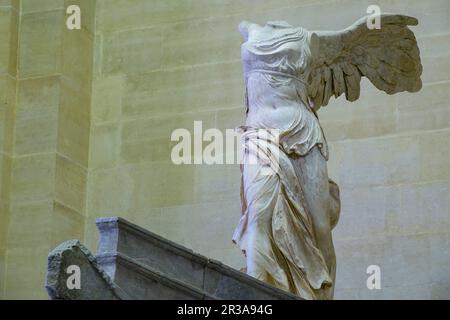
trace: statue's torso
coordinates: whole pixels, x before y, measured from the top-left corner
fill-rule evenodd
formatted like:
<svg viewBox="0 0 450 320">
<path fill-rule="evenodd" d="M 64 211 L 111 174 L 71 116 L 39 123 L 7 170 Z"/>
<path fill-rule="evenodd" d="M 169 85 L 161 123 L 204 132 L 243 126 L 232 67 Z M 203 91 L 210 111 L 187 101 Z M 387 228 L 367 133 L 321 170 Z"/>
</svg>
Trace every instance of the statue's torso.
<svg viewBox="0 0 450 320">
<path fill-rule="evenodd" d="M 300 155 L 304 155 L 317 144 L 324 146 L 323 151 L 324 156 L 327 157 L 326 144 L 318 119 L 309 106 L 307 95 L 306 78 L 310 62 L 309 43 L 309 34 L 306 30 L 299 28 L 274 29 L 266 26 L 249 35 L 248 41 L 243 44 L 241 53 L 246 81 L 248 111 L 246 125 L 254 128 L 273 129 L 280 129 L 282 136 L 280 143 L 288 153 L 295 152 Z"/>
</svg>

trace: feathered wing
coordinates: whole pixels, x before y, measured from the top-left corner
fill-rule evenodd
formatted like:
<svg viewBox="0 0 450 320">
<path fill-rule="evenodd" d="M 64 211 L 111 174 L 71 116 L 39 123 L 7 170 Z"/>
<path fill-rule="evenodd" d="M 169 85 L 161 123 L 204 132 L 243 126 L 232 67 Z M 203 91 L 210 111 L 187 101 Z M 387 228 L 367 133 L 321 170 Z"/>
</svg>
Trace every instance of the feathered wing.
<svg viewBox="0 0 450 320">
<path fill-rule="evenodd" d="M 312 68 L 308 78 L 308 96 L 313 105 L 314 110 L 318 110 L 321 106 L 326 106 L 331 96 L 337 97 L 344 93 L 348 101 L 354 101 L 358 99 L 360 94 L 360 81 L 362 76 L 367 77 L 375 87 L 389 94 L 405 91 L 414 92 L 419 91 L 422 85 L 420 77 L 422 72 L 418 46 L 413 32 L 409 29 L 407 25 L 418 25 L 417 19 L 402 15 L 384 14 L 380 16 L 381 22 L 381 29 L 367 29 L 367 17 L 362 18 L 346 29 L 332 32 L 324 31 L 311 32 L 311 49 L 313 56 Z"/>
</svg>

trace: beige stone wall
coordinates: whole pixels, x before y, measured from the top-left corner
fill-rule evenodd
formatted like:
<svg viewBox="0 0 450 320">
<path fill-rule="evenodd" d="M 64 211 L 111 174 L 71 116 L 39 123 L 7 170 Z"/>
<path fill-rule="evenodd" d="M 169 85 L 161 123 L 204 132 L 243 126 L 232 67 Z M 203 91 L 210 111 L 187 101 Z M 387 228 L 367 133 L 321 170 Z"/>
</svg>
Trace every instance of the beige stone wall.
<svg viewBox="0 0 450 320">
<path fill-rule="evenodd" d="M 450 107 L 448 101 L 450 89 L 450 2 L 446 0 L 386 0 L 382 1 L 332 0 L 195 0 L 81 0 L 83 31 L 69 31 L 64 28 L 64 0 L 0 0 L 0 32 L 9 46 L 0 45 L 0 113 L 1 189 L 0 290 L 6 298 L 46 298 L 42 288 L 47 250 L 64 239 L 79 238 L 94 250 L 97 238 L 94 221 L 96 217 L 118 215 L 213 258 L 239 268 L 245 264 L 238 249 L 231 244 L 231 235 L 239 217 L 239 167 L 231 165 L 207 165 L 175 166 L 170 162 L 170 135 L 173 129 L 184 127 L 192 130 L 194 120 L 203 120 L 203 127 L 233 128 L 243 122 L 243 85 L 239 53 L 241 40 L 236 25 L 243 19 L 258 22 L 280 19 L 311 29 L 333 29 L 345 27 L 364 14 L 369 4 L 379 4 L 382 11 L 409 14 L 419 18 L 420 25 L 415 28 L 424 65 L 424 87 L 419 93 L 390 96 L 378 92 L 365 82 L 360 100 L 351 104 L 339 99 L 319 112 L 330 146 L 329 172 L 341 187 L 342 205 L 341 220 L 334 233 L 338 262 L 336 298 L 450 298 L 450 165 Z M 366 288 L 366 267 L 372 264 L 381 266 L 383 290 L 371 291 Z"/>
<path fill-rule="evenodd" d="M 15 48 L 13 36 L 15 32 L 17 17 L 17 11 L 11 7 L 10 1 L 0 1 L 0 43 L 3 43 L 0 47 L 0 297 L 3 297 L 6 266 L 6 253 L 7 249 L 6 242 L 6 236 L 8 224 L 9 212 L 9 180 L 11 161 L 9 150 L 9 127 L 7 119 L 10 118 L 9 106 L 11 105 L 11 96 L 13 92 L 14 82 L 13 78 L 15 60 L 10 58 L 15 56 Z"/>
<path fill-rule="evenodd" d="M 0 11 L 5 17 L 0 18 L 1 38 L 1 67 L 2 95 L 1 121 L 2 125 L 1 226 L 1 297 L 10 299 L 23 298 L 47 298 L 43 288 L 48 252 L 59 243 L 70 238 L 83 238 L 86 209 L 86 188 L 89 145 L 91 88 L 93 53 L 93 21 L 85 20 L 84 29 L 76 33 L 70 33 L 65 27 L 65 7 L 69 3 L 78 3 L 87 11 L 95 12 L 95 4 L 89 1 L 22 0 L 18 1 L 0 1 Z"/>
</svg>

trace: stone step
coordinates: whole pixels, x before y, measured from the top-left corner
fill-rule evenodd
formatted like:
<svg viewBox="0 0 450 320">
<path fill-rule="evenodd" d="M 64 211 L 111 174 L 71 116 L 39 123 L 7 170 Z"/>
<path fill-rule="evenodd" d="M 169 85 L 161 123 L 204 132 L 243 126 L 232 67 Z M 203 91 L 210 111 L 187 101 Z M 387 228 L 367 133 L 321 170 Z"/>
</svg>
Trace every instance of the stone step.
<svg viewBox="0 0 450 320">
<path fill-rule="evenodd" d="M 160 299 L 169 300 L 217 300 L 220 298 L 207 294 L 198 288 L 194 287 L 189 284 L 168 276 L 138 261 L 120 253 L 114 255 L 97 255 L 96 260 L 100 265 L 105 264 L 110 266 L 114 263 L 115 274 L 112 280 L 117 289 L 121 291 L 124 299 L 143 300 L 156 300 Z"/>
<path fill-rule="evenodd" d="M 48 268 L 46 280 L 46 288 L 50 298 L 58 300 L 143 300 L 167 299 L 174 300 L 192 300 L 217 299 L 190 285 L 168 277 L 134 260 L 119 253 L 113 258 L 116 265 L 116 284 L 98 263 L 107 259 L 109 264 L 112 257 L 95 257 L 77 240 L 70 240 L 61 244 L 50 253 L 48 259 Z M 78 287 L 74 281 L 74 275 L 79 277 Z M 74 271 L 72 266 L 76 266 L 78 270 Z"/>
<path fill-rule="evenodd" d="M 198 299 L 204 300 L 231 299 L 247 300 L 284 299 L 298 299 L 298 297 L 268 285 L 217 261 L 209 259 L 173 242 L 120 218 L 103 218 L 96 220 L 100 235 L 96 257 L 77 240 L 66 241 L 49 253 L 48 260 L 48 268 L 46 282 L 46 289 L 51 299 L 68 299 L 72 300 L 99 299 L 117 300 L 130 299 L 181 299 L 185 300 Z"/>
<path fill-rule="evenodd" d="M 118 287 L 134 298 L 145 296 L 152 299 L 161 296 L 156 289 L 156 294 L 148 293 L 149 284 L 143 280 L 149 273 L 160 280 L 169 279 L 188 288 L 191 295 L 197 298 L 212 299 L 237 299 L 241 300 L 250 299 L 254 300 L 273 299 L 298 299 L 298 297 L 289 293 L 273 287 L 225 265 L 218 261 L 213 260 L 196 253 L 191 250 L 140 227 L 119 217 L 97 219 L 97 225 L 100 235 L 96 257 L 99 264 Z M 202 296 L 195 296 L 194 292 L 200 292 Z"/>
</svg>

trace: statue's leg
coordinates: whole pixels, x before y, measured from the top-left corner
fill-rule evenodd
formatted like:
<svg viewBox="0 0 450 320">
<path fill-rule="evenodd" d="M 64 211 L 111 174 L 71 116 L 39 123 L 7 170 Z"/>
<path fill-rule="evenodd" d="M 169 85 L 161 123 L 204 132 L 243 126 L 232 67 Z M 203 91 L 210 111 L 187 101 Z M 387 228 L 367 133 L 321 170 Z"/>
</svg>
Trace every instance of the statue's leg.
<svg viewBox="0 0 450 320">
<path fill-rule="evenodd" d="M 289 290 L 289 283 L 286 274 L 279 264 L 274 251 L 275 246 L 272 235 L 272 218 L 280 186 L 280 181 L 276 175 L 265 175 L 261 174 L 262 167 L 259 165 L 245 164 L 243 172 L 244 187 L 248 208 L 247 242 L 246 259 L 247 274 L 260 280 L 271 284 L 285 290 Z"/>
<path fill-rule="evenodd" d="M 330 299 L 333 295 L 336 266 L 336 261 L 331 231 L 332 227 L 330 221 L 330 193 L 328 176 L 326 159 L 322 155 L 317 145 L 305 156 L 292 158 L 292 160 L 296 173 L 302 187 L 307 207 L 312 219 L 313 225 L 318 247 L 321 251 L 326 262 L 331 277 L 333 281 L 333 288 L 330 288 L 330 292 L 326 294 Z"/>
</svg>

